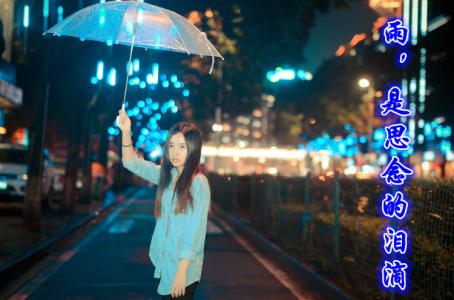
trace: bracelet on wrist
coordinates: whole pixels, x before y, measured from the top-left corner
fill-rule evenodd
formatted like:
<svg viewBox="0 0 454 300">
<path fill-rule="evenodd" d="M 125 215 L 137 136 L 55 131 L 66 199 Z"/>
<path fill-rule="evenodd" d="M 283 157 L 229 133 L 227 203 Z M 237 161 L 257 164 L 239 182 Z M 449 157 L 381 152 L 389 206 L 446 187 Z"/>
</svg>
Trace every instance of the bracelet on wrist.
<svg viewBox="0 0 454 300">
<path fill-rule="evenodd" d="M 123 145 L 122 143 L 122 147 L 127 147 L 132 146 L 132 142 L 128 145 Z"/>
</svg>

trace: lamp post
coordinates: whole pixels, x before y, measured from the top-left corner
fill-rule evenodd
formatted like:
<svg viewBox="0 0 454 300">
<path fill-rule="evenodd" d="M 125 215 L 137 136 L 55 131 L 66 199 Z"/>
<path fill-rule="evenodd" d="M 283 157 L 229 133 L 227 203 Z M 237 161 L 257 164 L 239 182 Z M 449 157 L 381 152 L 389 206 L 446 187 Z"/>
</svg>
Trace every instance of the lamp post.
<svg viewBox="0 0 454 300">
<path fill-rule="evenodd" d="M 367 126 L 367 131 L 368 135 L 367 142 L 367 153 L 371 153 L 371 147 L 373 131 L 374 108 L 374 103 L 375 89 L 372 82 L 368 79 L 366 78 L 363 78 L 359 79 L 358 84 L 362 89 L 366 89 L 367 87 L 367 93 L 362 96 L 362 100 L 366 102 L 367 102 L 368 111 Z"/>
</svg>

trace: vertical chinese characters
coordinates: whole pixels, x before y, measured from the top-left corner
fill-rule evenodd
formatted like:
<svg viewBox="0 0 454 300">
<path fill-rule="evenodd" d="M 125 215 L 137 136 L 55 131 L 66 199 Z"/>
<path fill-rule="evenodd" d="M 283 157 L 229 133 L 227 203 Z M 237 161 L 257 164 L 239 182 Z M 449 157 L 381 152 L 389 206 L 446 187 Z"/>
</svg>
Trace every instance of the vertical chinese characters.
<svg viewBox="0 0 454 300">
<path fill-rule="evenodd" d="M 386 188 L 392 190 L 380 199 L 379 212 L 387 222 L 381 237 L 381 249 L 384 255 L 382 263 L 379 281 L 380 285 L 384 290 L 403 294 L 408 292 L 409 280 L 409 264 L 405 261 L 410 247 L 409 234 L 405 228 L 399 226 L 399 222 L 404 222 L 409 212 L 409 202 L 402 191 L 409 178 L 414 174 L 411 166 L 407 166 L 400 155 L 389 155 L 390 158 L 387 165 L 379 176 L 386 183 Z M 404 106 L 406 101 L 402 97 L 400 86 L 393 85 L 388 90 L 386 99 L 380 105 L 380 116 L 385 117 L 406 117 L 411 116 L 412 112 Z M 396 152 L 409 150 L 411 141 L 410 137 L 406 136 L 407 126 L 402 123 L 395 123 L 385 127 L 386 137 L 383 144 L 385 150 Z M 383 31 L 384 41 L 390 46 L 405 47 L 409 39 L 409 30 L 398 18 L 387 22 Z M 408 58 L 407 52 L 401 52 L 398 59 L 399 63 L 403 64 Z"/>
</svg>

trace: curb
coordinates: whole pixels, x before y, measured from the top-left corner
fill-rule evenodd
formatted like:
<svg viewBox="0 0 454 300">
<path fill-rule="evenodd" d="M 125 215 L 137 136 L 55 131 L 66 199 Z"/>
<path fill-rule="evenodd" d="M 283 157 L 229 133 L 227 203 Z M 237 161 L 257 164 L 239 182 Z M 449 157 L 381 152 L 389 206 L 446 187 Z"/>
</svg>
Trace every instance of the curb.
<svg viewBox="0 0 454 300">
<path fill-rule="evenodd" d="M 97 219 L 103 219 L 114 207 L 118 203 L 118 199 L 105 206 L 102 207 L 97 211 L 78 222 L 69 226 L 66 228 L 58 232 L 48 239 L 38 244 L 24 254 L 0 266 L 0 290 L 7 286 L 10 283 L 18 278 L 30 269 L 37 263 L 48 255 L 53 246 L 63 241 L 74 232 Z M 120 196 L 126 196 L 132 193 L 132 189 L 127 189 L 115 197 L 116 199 Z"/>
<path fill-rule="evenodd" d="M 255 247 L 261 252 L 272 259 L 278 266 L 295 274 L 303 281 L 314 288 L 324 299 L 329 299 L 352 300 L 353 298 L 318 274 L 310 270 L 295 258 L 289 255 L 277 245 L 267 239 L 253 229 L 243 221 L 231 213 L 226 212 L 214 203 L 211 203 L 212 209 L 215 216 L 219 217 L 235 229 L 239 233 L 245 237 Z"/>
</svg>

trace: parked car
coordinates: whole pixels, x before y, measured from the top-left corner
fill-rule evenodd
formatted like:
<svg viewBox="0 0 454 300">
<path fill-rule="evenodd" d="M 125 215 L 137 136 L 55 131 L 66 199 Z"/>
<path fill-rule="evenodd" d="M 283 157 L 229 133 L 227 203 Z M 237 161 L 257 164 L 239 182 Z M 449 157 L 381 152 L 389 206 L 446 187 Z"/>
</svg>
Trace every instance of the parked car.
<svg viewBox="0 0 454 300">
<path fill-rule="evenodd" d="M 28 162 L 28 148 L 22 145 L 6 144 L 0 144 L 0 195 L 8 195 L 21 197 L 25 196 L 25 192 L 27 180 Z M 43 153 L 43 183 L 42 190 L 43 198 L 49 199 L 53 193 L 53 185 L 55 174 L 53 167 L 53 163 L 49 156 L 47 149 L 45 149 Z"/>
</svg>

